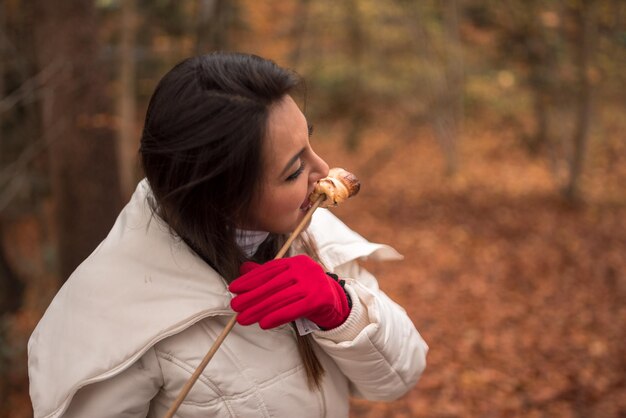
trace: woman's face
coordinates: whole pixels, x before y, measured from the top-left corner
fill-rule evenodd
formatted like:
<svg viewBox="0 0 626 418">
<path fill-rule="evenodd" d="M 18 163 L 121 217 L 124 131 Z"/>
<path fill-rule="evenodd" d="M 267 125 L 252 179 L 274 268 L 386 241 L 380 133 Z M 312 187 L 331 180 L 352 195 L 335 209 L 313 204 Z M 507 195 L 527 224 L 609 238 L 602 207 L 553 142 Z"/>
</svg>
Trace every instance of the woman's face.
<svg viewBox="0 0 626 418">
<path fill-rule="evenodd" d="M 306 119 L 294 101 L 290 96 L 285 96 L 282 100 L 273 105 L 270 110 L 267 133 L 263 148 L 263 159 L 264 175 L 260 192 L 253 201 L 252 217 L 245 228 L 285 234 L 294 230 L 310 206 L 308 198 L 314 187 L 314 183 L 328 174 L 329 166 L 313 150 L 309 142 L 309 128 Z"/>
</svg>

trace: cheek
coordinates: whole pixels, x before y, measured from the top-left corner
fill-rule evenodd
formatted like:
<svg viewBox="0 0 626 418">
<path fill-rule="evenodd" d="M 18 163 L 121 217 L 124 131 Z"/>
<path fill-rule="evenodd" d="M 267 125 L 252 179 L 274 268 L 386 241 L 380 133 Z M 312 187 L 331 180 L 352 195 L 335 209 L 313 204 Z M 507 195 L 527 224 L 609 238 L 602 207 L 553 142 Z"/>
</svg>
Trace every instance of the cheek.
<svg viewBox="0 0 626 418">
<path fill-rule="evenodd" d="M 264 196 L 264 197 L 259 208 L 258 208 L 266 219 L 278 218 L 279 217 L 299 209 L 303 199 L 300 198 L 298 193 L 296 193 L 288 188 L 275 191 Z"/>
<path fill-rule="evenodd" d="M 265 189 L 265 193 L 259 201 L 255 208 L 254 223 L 251 227 L 265 230 L 277 233 L 287 233 L 291 232 L 304 213 L 300 208 L 306 198 L 309 186 L 304 176 L 301 176 L 304 180 L 299 180 L 287 187 L 272 187 Z"/>
<path fill-rule="evenodd" d="M 307 187 L 306 182 L 297 182 L 289 187 L 282 189 L 273 194 L 271 205 L 266 205 L 265 214 L 267 221 L 284 229 L 290 230 L 294 227 L 293 223 L 298 221 L 301 216 L 304 212 L 300 208 L 306 197 L 307 191 Z"/>
<path fill-rule="evenodd" d="M 295 185 L 282 191 L 274 196 L 274 202 L 276 210 L 283 213 L 295 211 L 299 210 L 300 207 L 306 196 L 306 188 L 304 188 L 299 185 Z"/>
</svg>

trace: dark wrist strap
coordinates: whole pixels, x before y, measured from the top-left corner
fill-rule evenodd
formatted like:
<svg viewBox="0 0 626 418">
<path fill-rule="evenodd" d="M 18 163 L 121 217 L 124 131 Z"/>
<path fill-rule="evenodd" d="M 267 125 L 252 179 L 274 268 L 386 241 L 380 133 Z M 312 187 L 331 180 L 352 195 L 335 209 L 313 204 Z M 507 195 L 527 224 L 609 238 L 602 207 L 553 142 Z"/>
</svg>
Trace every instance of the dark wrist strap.
<svg viewBox="0 0 626 418">
<path fill-rule="evenodd" d="M 326 272 L 326 274 L 340 285 L 346 296 L 349 309 L 352 309 L 352 302 L 351 298 L 349 294 L 345 289 L 345 280 L 339 278 L 336 274 L 328 272 Z"/>
</svg>

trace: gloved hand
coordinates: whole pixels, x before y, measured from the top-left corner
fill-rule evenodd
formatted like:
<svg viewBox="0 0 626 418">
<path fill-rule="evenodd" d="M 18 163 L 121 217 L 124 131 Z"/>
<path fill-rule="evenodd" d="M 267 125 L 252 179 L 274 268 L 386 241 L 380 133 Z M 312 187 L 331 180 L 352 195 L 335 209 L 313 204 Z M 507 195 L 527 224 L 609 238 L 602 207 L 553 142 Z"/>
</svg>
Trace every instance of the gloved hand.
<svg viewBox="0 0 626 418">
<path fill-rule="evenodd" d="M 244 263 L 240 269 L 241 276 L 233 281 L 229 286 L 230 291 L 237 294 L 231 301 L 231 308 L 239 313 L 236 321 L 242 325 L 249 325 L 259 321 L 260 328 L 267 329 L 291 322 L 303 316 L 324 329 L 331 329 L 343 324 L 350 312 L 347 296 L 340 284 L 327 275 L 321 267 L 308 256 L 300 255 L 292 257 L 273 260 L 261 265 L 250 262 Z"/>
</svg>

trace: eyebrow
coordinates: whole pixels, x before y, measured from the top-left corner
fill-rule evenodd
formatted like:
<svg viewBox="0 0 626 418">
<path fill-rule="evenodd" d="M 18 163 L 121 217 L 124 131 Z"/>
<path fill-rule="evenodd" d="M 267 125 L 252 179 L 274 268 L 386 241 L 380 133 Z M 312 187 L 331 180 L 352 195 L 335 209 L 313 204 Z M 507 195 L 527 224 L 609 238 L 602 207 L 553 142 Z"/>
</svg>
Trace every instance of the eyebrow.
<svg viewBox="0 0 626 418">
<path fill-rule="evenodd" d="M 305 148 L 302 148 L 299 152 L 290 159 L 287 164 L 282 171 L 280 175 L 281 177 L 286 174 L 289 169 L 301 156 L 305 150 Z"/>
</svg>

